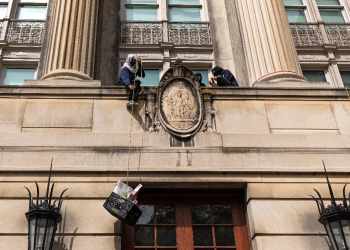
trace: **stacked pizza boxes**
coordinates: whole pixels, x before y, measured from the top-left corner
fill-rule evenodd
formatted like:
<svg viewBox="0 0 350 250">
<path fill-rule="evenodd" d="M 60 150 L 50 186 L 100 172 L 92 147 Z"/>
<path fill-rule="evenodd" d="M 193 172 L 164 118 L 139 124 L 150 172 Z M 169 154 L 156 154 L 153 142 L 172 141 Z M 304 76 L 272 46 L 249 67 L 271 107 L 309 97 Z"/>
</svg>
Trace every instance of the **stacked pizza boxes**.
<svg viewBox="0 0 350 250">
<path fill-rule="evenodd" d="M 117 184 L 114 190 L 114 193 L 118 194 L 118 195 L 127 199 L 131 201 L 136 205 L 137 205 L 137 195 L 142 186 L 140 183 L 135 189 L 134 189 L 122 182 L 123 181 L 118 180 Z"/>
</svg>

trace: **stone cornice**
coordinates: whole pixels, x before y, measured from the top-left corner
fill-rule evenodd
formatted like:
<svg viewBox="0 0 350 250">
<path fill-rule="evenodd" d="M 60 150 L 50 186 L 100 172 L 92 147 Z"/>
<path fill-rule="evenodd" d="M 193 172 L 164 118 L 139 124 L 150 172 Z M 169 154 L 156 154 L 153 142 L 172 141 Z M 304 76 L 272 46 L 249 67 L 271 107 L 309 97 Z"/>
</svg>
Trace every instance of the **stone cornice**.
<svg viewBox="0 0 350 250">
<path fill-rule="evenodd" d="M 316 88 L 266 87 L 262 88 L 256 87 L 247 88 L 249 87 L 230 88 L 220 87 L 212 87 L 210 88 L 202 88 L 202 93 L 211 93 L 216 100 L 243 99 L 255 99 L 260 100 L 267 99 L 300 100 L 298 99 L 309 100 L 349 100 L 345 88 Z M 0 98 L 65 98 L 70 98 L 74 99 L 78 98 L 91 99 L 101 98 L 116 99 L 127 99 L 128 94 L 125 88 L 113 86 L 109 87 L 105 86 L 86 86 L 82 85 L 82 86 L 6 86 L 0 86 Z M 143 97 L 148 92 L 155 89 L 153 87 L 144 87 Z"/>
</svg>

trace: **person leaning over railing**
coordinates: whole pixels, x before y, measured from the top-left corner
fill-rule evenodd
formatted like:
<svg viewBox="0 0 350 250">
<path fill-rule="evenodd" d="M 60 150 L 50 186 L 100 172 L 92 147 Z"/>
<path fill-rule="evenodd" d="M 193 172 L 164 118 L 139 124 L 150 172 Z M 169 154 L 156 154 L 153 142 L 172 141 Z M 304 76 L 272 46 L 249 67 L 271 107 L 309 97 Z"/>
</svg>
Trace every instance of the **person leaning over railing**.
<svg viewBox="0 0 350 250">
<path fill-rule="evenodd" d="M 219 67 L 215 67 L 211 70 L 213 75 L 214 75 L 209 82 L 210 85 L 214 87 L 215 86 L 225 86 L 229 87 L 230 86 L 234 86 L 238 87 L 239 86 L 237 81 L 232 73 L 228 70 L 224 70 L 223 68 Z M 217 83 L 214 82 L 216 81 Z"/>
<path fill-rule="evenodd" d="M 129 107 L 133 106 L 138 106 L 137 100 L 141 89 L 140 84 L 141 86 L 141 81 L 139 80 L 135 80 L 136 76 L 142 77 L 143 78 L 145 77 L 145 73 L 142 67 L 141 58 L 137 59 L 136 60 L 136 55 L 132 54 L 130 54 L 126 59 L 126 61 L 123 66 L 122 68 L 122 72 L 116 83 L 117 86 L 125 86 L 125 87 L 130 89 L 131 91 L 126 106 Z"/>
</svg>

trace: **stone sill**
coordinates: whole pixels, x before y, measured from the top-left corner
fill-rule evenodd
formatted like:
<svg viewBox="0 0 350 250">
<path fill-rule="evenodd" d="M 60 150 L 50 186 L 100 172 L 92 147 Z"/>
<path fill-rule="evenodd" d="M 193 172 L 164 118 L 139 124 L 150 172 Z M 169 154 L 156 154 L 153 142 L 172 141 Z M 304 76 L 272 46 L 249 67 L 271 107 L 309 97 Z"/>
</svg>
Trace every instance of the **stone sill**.
<svg viewBox="0 0 350 250">
<path fill-rule="evenodd" d="M 304 88 L 298 87 L 292 88 L 294 87 L 207 87 L 202 89 L 203 94 L 208 93 L 212 94 L 214 99 L 218 99 L 222 100 L 227 99 L 290 99 L 296 98 L 318 100 L 348 100 L 348 96 L 345 88 L 320 88 L 312 87 Z M 99 98 L 120 99 L 127 99 L 128 95 L 128 91 L 124 87 L 110 86 L 92 86 L 82 84 L 81 86 L 35 86 L 31 85 L 15 86 L 8 86 L 0 85 L 0 98 L 84 98 L 101 99 Z M 144 87 L 143 97 L 150 91 L 155 89 L 155 87 Z"/>
</svg>

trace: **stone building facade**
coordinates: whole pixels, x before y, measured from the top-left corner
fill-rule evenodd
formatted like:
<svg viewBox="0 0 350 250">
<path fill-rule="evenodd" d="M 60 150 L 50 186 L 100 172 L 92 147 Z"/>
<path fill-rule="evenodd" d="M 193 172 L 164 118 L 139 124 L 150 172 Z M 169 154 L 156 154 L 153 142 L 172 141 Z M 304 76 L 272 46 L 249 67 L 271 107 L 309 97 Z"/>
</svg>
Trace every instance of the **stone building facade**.
<svg viewBox="0 0 350 250">
<path fill-rule="evenodd" d="M 52 179 L 56 184 L 55 198 L 65 188 L 69 188 L 63 210 L 63 220 L 58 230 L 53 250 L 122 249 L 203 249 L 272 250 L 276 249 L 331 250 L 324 228 L 319 224 L 316 203 L 309 197 L 315 187 L 327 199 L 328 192 L 321 160 L 326 163 L 336 198 L 341 199 L 343 185 L 350 181 L 348 174 L 350 127 L 350 101 L 347 92 L 350 54 L 349 43 L 350 4 L 348 0 L 138 0 L 9 0 L 0 2 L 0 50 L 0 250 L 27 249 L 28 224 L 24 215 L 28 208 L 28 198 L 24 185 L 33 190 L 37 181 L 43 191 L 47 179 L 50 161 L 54 158 Z M 156 123 L 156 109 L 160 104 L 157 85 L 179 57 L 186 69 L 207 73 L 209 79 L 211 67 L 218 65 L 233 72 L 240 84 L 239 88 L 203 87 L 199 91 L 203 125 L 184 139 L 173 133 L 161 122 Z M 153 213 L 157 218 L 154 223 L 128 228 L 105 211 L 102 205 L 114 188 L 117 180 L 128 181 L 132 187 L 142 182 L 139 200 L 146 214 Z M 140 56 L 151 81 L 140 96 L 139 105 L 132 113 L 125 106 L 128 94 L 124 87 L 115 86 L 122 64 L 129 52 Z M 175 219 L 165 222 L 157 221 L 165 206 Z M 194 219 L 198 211 L 208 215 L 208 221 L 199 222 Z M 228 222 L 217 219 L 228 209 Z M 230 241 L 221 240 L 231 233 Z"/>
</svg>

